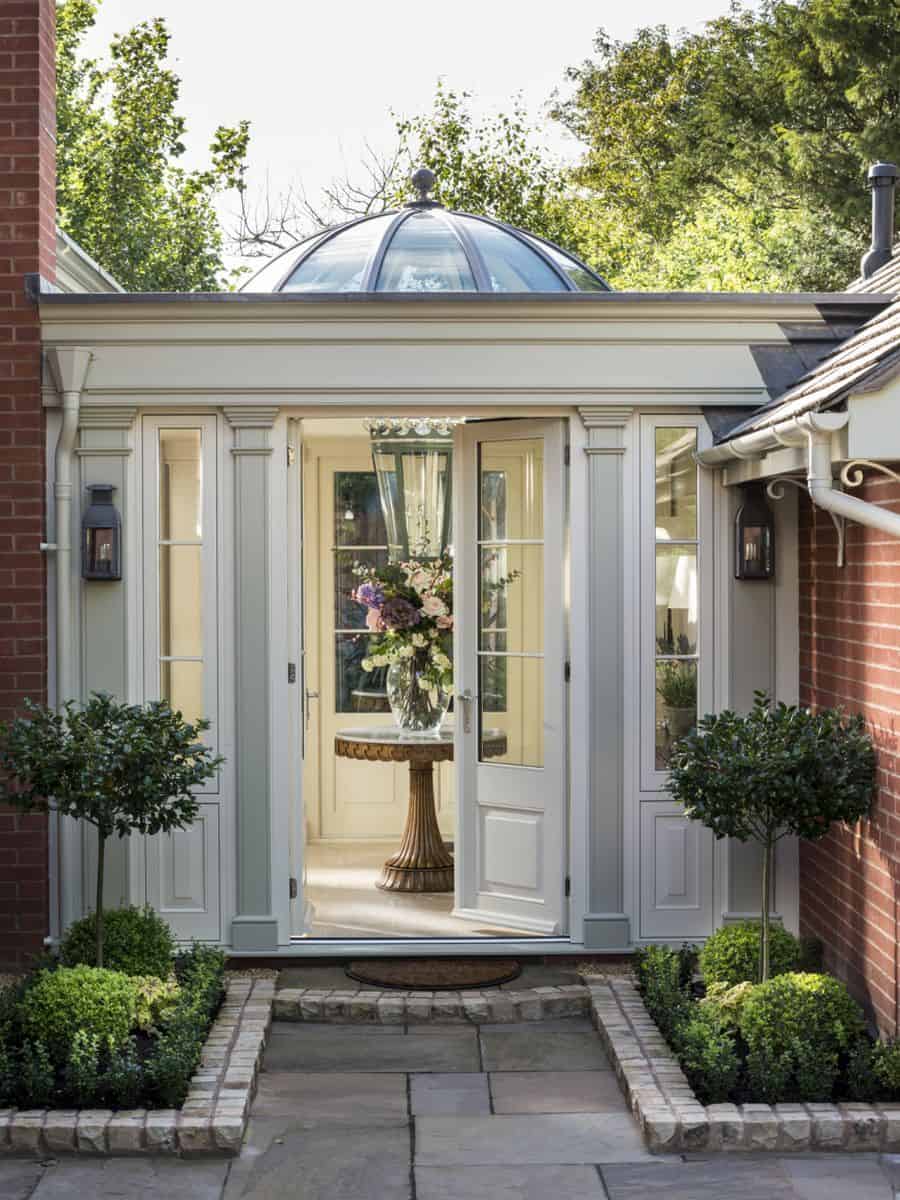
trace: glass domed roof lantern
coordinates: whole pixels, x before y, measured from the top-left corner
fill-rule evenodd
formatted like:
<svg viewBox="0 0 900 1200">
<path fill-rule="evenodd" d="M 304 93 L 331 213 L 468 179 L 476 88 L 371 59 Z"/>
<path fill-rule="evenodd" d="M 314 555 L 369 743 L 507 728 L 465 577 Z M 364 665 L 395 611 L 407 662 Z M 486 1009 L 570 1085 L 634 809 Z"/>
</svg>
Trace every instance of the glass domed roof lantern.
<svg viewBox="0 0 900 1200">
<path fill-rule="evenodd" d="M 418 197 L 397 210 L 356 219 L 316 234 L 271 260 L 242 286 L 241 291 L 299 293 L 547 293 L 611 291 L 610 287 L 595 271 L 571 253 L 542 238 L 491 218 L 446 209 L 430 197 L 436 176 L 428 168 L 419 167 L 411 178 Z"/>
</svg>

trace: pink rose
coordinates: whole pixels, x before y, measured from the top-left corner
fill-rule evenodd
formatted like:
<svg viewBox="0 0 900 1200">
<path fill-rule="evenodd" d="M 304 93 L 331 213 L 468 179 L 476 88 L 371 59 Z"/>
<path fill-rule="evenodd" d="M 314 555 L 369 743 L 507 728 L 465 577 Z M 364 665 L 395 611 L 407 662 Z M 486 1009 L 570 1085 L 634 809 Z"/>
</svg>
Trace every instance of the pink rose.
<svg viewBox="0 0 900 1200">
<path fill-rule="evenodd" d="M 436 626 L 441 629 L 450 630 L 453 628 L 453 617 L 449 615 L 441 615 L 436 618 Z"/>
<path fill-rule="evenodd" d="M 441 617 L 445 615 L 447 611 L 445 603 L 438 597 L 434 595 L 428 595 L 423 597 L 422 602 L 422 609 L 425 614 L 430 617 Z"/>
<path fill-rule="evenodd" d="M 366 617 L 366 625 L 369 630 L 373 632 L 381 632 L 385 629 L 380 613 L 377 609 L 372 608 L 368 610 Z"/>
</svg>

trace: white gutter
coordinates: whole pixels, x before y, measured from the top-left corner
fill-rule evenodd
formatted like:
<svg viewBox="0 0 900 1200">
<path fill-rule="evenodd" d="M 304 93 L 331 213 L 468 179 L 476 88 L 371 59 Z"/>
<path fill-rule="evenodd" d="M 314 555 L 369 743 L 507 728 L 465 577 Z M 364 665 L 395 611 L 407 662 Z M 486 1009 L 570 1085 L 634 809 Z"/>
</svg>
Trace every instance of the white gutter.
<svg viewBox="0 0 900 1200">
<path fill-rule="evenodd" d="M 696 458 L 705 467 L 719 467 L 735 459 L 761 459 L 771 451 L 786 447 L 807 446 L 807 489 L 813 504 L 834 515 L 900 538 L 900 515 L 850 495 L 834 486 L 832 462 L 832 435 L 845 428 L 849 420 L 849 413 L 824 413 L 808 412 L 697 453 Z"/>
</svg>

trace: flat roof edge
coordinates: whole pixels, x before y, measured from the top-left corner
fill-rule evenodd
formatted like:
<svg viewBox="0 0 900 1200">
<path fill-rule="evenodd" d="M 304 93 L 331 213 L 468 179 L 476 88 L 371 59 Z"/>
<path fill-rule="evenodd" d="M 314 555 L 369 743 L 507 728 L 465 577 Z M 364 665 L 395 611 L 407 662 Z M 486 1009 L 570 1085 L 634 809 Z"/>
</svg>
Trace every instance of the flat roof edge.
<svg viewBox="0 0 900 1200">
<path fill-rule="evenodd" d="M 605 292 L 496 293 L 492 294 L 468 292 L 435 294 L 408 293 L 283 293 L 221 292 L 76 293 L 40 292 L 40 306 L 102 305 L 133 306 L 142 304 L 251 305 L 271 304 L 303 306 L 321 304 L 362 305 L 504 305 L 513 304 L 596 305 L 658 303 L 691 303 L 699 306 L 732 303 L 763 306 L 774 304 L 813 307 L 835 305 L 869 309 L 888 306 L 896 298 L 888 294 L 838 292 L 817 293 L 663 292 L 613 291 Z"/>
</svg>

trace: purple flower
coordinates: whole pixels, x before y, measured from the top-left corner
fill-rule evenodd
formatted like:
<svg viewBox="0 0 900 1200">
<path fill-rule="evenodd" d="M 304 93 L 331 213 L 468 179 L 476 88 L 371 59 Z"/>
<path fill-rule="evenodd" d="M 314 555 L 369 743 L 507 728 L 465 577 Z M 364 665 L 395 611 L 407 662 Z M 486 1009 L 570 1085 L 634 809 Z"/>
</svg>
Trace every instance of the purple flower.
<svg viewBox="0 0 900 1200">
<path fill-rule="evenodd" d="M 381 611 L 381 618 L 386 628 L 390 630 L 403 630 L 411 628 L 420 623 L 421 619 L 421 611 L 403 597 L 394 597 L 385 601 Z"/>
<path fill-rule="evenodd" d="M 355 591 L 354 598 L 357 602 L 365 605 L 370 608 L 379 608 L 384 604 L 385 598 L 383 590 L 379 584 L 371 582 L 364 582 Z"/>
</svg>

